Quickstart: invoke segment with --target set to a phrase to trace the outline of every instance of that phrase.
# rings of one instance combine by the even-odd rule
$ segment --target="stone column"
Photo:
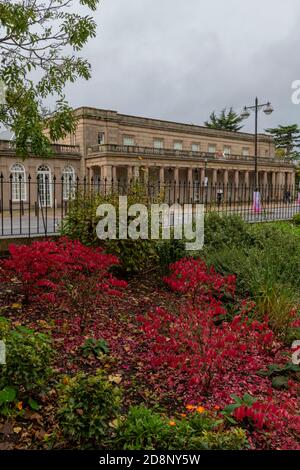
[[[239,185],[239,171],[237,170],[235,170],[234,177],[234,184],[237,188]]]
[[[276,172],[273,171],[272,174],[272,184],[273,190],[275,189],[276,181]]]
[[[188,169],[187,180],[187,203],[191,203],[193,198],[193,168],[189,167]]]
[[[249,171],[245,171],[244,178],[244,184],[246,187],[247,189],[249,186]]]
[[[159,180],[162,187],[164,185],[165,177],[164,178],[165,169],[164,167],[160,167],[159,172]]]
[[[148,167],[144,167],[143,171],[144,175],[144,181],[147,185],[148,184],[149,178],[149,169]]]
[[[174,189],[174,193],[175,201],[173,202],[178,202],[179,196],[179,177],[179,168],[175,167],[174,170],[174,185],[175,185]]]
[[[263,184],[265,188],[267,187],[268,183],[268,174],[266,170],[263,175]]]
[[[204,186],[205,180],[205,170],[206,169],[202,168],[200,170],[200,181],[201,187]]]
[[[105,193],[109,193],[111,192],[112,184],[112,166],[108,165],[106,165],[102,167],[103,171],[103,184]]]
[[[117,168],[118,167],[114,166],[112,168],[112,178],[115,185],[117,182]]]
[[[234,177],[234,189],[233,187],[234,193],[234,202],[238,202],[239,196],[239,189],[240,191],[239,184],[239,171],[237,170],[235,170]]]
[[[140,170],[138,166],[134,166],[133,169],[133,177],[135,180],[139,180],[140,172]]]
[[[127,184],[129,185],[131,182],[133,178],[133,170],[131,166],[128,166],[127,169]]]
[[[225,168],[223,177],[224,193],[224,201],[228,200],[227,199],[228,189],[228,170],[226,169]]]
[[[294,191],[295,189],[295,172],[291,172],[290,175],[290,180],[291,190]]]
[[[102,167],[103,169],[103,178],[106,179],[107,183],[108,181],[110,185],[111,184],[112,176],[112,166],[108,165],[106,165]]]
[[[214,188],[217,184],[217,169],[213,169],[212,172],[212,184]]]

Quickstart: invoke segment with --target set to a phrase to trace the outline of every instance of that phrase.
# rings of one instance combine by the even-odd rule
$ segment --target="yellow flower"
[[[186,408],[188,410],[194,410],[195,408],[195,406],[193,405],[187,405]]]
[[[21,401],[16,404],[17,409],[21,411],[23,407],[23,402]]]
[[[199,412],[200,414],[205,412],[205,408],[201,406],[198,406],[196,410],[197,410],[198,414]]]
[[[174,421],[169,421],[169,426],[176,426],[176,422]]]

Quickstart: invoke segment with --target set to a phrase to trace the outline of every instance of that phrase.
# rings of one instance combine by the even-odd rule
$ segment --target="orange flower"
[[[169,426],[176,426],[176,422],[174,421],[169,421]]]
[[[195,408],[195,406],[193,405],[187,405],[186,408],[188,410],[194,410]]]
[[[181,417],[186,418],[187,416],[184,412],[183,414],[182,412]]]
[[[17,409],[21,411],[23,407],[23,402],[21,401],[16,404]]]
[[[196,410],[197,410],[198,414],[199,412],[200,414],[205,412],[205,408],[201,406],[198,406]]]
[[[215,410],[220,410],[220,406],[216,405],[214,407]]]

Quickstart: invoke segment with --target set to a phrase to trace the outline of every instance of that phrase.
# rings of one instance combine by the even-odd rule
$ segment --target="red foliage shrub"
[[[120,289],[126,286],[126,281],[120,281],[111,275],[109,269],[120,262],[115,256],[104,254],[101,248],[93,248],[84,246],[78,241],[73,241],[66,238],[62,238],[55,241],[47,241],[35,242],[28,246],[24,245],[18,246],[13,245],[9,246],[10,258],[2,263],[2,267],[6,276],[16,278],[21,284],[25,304],[34,299],[40,301],[72,303],[79,312],[87,307],[89,303],[94,302],[103,293],[115,295],[120,295]]]
[[[274,392],[269,379],[255,374],[261,369],[278,359],[276,355],[281,348],[269,327],[267,319],[262,322],[251,319],[248,315],[253,309],[253,303],[245,301],[242,306],[241,312],[230,321],[223,321],[228,317],[225,305],[222,301],[235,293],[235,281],[233,276],[223,277],[208,268],[202,260],[185,259],[171,266],[171,275],[164,280],[172,290],[183,295],[185,300],[181,308],[175,313],[158,308],[139,318],[144,333],[145,343],[141,358],[144,379],[150,381],[158,394],[174,398],[185,403],[225,406],[232,393],[242,395],[247,392],[261,399],[250,406],[240,406],[234,412],[235,419],[251,427],[252,446],[262,448],[292,448],[298,445],[292,435],[299,436],[300,426],[300,418],[292,415],[297,405],[297,387],[292,384],[289,391]],[[284,403],[278,404],[279,394]]]
[[[216,298],[220,300],[225,296],[233,296],[235,292],[235,276],[232,275],[225,277],[215,272],[214,268],[212,267],[208,269],[204,261],[198,259],[188,258],[184,258],[170,266],[171,272],[170,276],[163,279],[169,287],[174,291],[183,294],[193,302],[203,302],[211,301],[212,298]]]

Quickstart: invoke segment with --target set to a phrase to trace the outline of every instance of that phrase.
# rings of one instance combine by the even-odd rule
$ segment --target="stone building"
[[[199,186],[214,187],[221,185],[237,188],[254,188],[254,135],[248,133],[213,130],[202,126],[126,115],[114,111],[83,107],[73,111],[78,118],[77,131],[60,142],[53,144],[54,155],[50,160],[32,156],[24,161],[17,158],[10,141],[0,140],[0,201],[3,207],[17,205],[21,200],[24,205],[28,202],[29,180],[35,181],[38,176],[38,183],[31,187],[31,199],[36,200],[38,191],[39,203],[44,206],[58,207],[69,198],[75,179],[86,177],[86,181],[104,181],[117,183],[125,186],[134,179],[152,182],[162,185],[176,182],[176,190],[175,199],[180,199],[182,187],[194,187],[195,183]],[[295,184],[295,170],[294,165],[282,159],[275,158],[274,144],[271,136],[259,134],[258,141],[259,184],[263,188],[291,186]]]
[[[82,156],[81,165],[81,173],[91,177],[124,182],[136,177],[158,180],[162,183],[171,181],[192,183],[196,180],[203,183],[216,184],[254,185],[254,138],[253,134],[215,130],[196,125],[126,115],[113,111],[83,107],[74,111],[79,120],[75,135],[68,136],[62,143],[69,145],[78,145]],[[259,180],[260,185],[293,185],[295,181],[295,170],[293,165],[281,159],[275,158],[275,147],[271,136],[260,134],[258,138]]]

